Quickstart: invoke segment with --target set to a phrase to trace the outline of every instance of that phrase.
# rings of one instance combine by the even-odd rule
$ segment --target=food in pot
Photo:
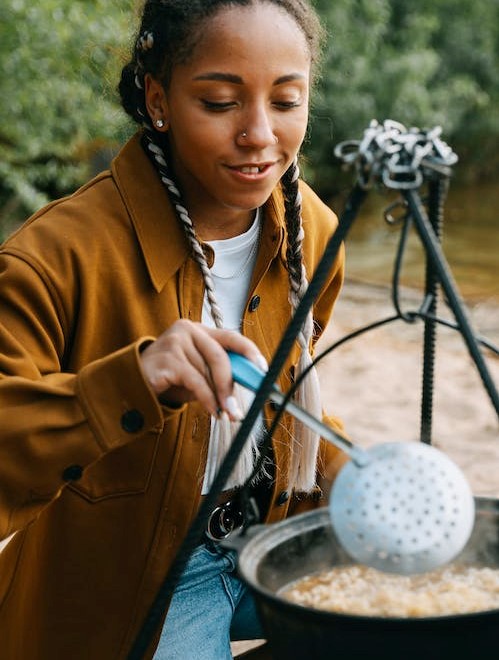
[[[407,576],[384,573],[368,567],[359,565],[341,566],[304,577],[281,589],[279,595],[285,599],[306,607],[338,613],[378,617],[428,617],[477,612],[499,609],[499,569],[483,567],[461,566],[451,564],[437,570],[418,575]]]

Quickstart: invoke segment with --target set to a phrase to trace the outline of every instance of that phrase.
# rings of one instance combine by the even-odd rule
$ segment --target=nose
[[[241,146],[261,148],[278,143],[278,138],[275,133],[269,110],[262,105],[257,104],[246,114],[244,128],[238,132],[236,141]]]

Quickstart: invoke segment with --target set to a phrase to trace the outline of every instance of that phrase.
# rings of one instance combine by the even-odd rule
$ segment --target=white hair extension
[[[293,445],[293,452],[290,469],[290,482],[296,490],[308,492],[313,489],[316,484],[317,461],[320,439],[319,435],[299,421],[295,420],[296,433]],[[319,420],[322,416],[322,409],[320,384],[316,368],[312,367],[298,387],[295,397],[297,402]],[[301,350],[296,376],[297,378],[308,369],[313,361],[310,352],[310,344],[313,334],[313,321],[309,313],[302,331],[297,337]],[[294,296],[292,293],[290,297],[292,305]]]
[[[148,31],[145,31],[138,37],[136,46],[139,51],[145,52],[153,48],[154,44],[154,36],[152,32]]]
[[[135,47],[136,47],[136,56],[135,79],[135,85],[139,90],[143,90],[144,88],[140,79],[140,72],[144,69],[141,57],[141,53],[144,53],[153,48],[154,44],[154,37],[152,32],[146,31],[138,37]],[[139,110],[139,114],[143,116],[143,113]]]
[[[284,191],[286,195],[293,193],[294,199],[287,198],[286,211],[286,218],[288,229],[288,268],[290,284],[289,299],[292,309],[296,310],[308,286],[306,270],[303,263],[302,244],[304,236],[301,214],[301,195],[298,188],[299,169],[296,159],[292,167],[289,189]],[[292,453],[289,474],[289,486],[299,491],[309,492],[316,484],[317,460],[320,440],[320,436],[295,419],[295,434],[292,445]],[[310,311],[297,338],[301,351],[297,371],[294,377],[298,378],[308,369],[307,375],[300,384],[295,395],[296,401],[313,415],[320,419],[322,415],[320,384],[315,367],[309,368],[312,363],[311,351],[314,328],[313,313]]]
[[[152,139],[149,128],[147,135],[147,146],[155,161],[161,180],[167,189],[192,250],[193,256],[201,271],[212,318],[216,327],[221,329],[224,325],[222,312],[216,300],[214,284],[208,264],[202,248],[196,235],[193,223],[183,203],[178,188],[168,172],[167,160],[163,151]],[[232,473],[224,486],[230,488],[243,485],[252,475],[255,463],[259,457],[258,437],[254,426],[247,439]],[[234,437],[240,427],[240,422],[231,422],[226,415],[222,415],[214,420],[210,442],[216,442],[217,449],[216,470],[218,472],[232,443]],[[246,391],[240,385],[235,385],[233,394],[241,411],[246,414],[251,402],[248,398]]]

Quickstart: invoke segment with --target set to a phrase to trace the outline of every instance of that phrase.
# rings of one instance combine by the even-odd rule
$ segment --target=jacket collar
[[[152,164],[144,152],[141,143],[141,132],[137,132],[124,146],[113,161],[111,167],[111,172],[135,230],[152,283],[157,292],[161,291],[167,280],[172,277],[190,255],[188,243],[168,197],[166,190]],[[284,236],[284,206],[281,191],[275,190],[265,205],[261,241],[261,255],[267,262],[276,257],[282,247]]]

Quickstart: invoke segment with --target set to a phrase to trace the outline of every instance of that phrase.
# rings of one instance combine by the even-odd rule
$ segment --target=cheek
[[[211,121],[198,115],[190,118],[186,117],[184,121],[171,125],[171,131],[177,142],[184,149],[188,149],[195,152],[195,156],[200,159],[206,156],[214,155],[227,141],[231,136],[230,128],[226,126],[226,122],[220,121]]]
[[[206,156],[211,154],[214,148],[213,145],[214,136],[213,132],[200,126],[198,122],[188,123],[182,122],[171,124],[169,132],[169,139],[178,157],[186,163],[189,162],[191,166],[206,159]]]
[[[297,122],[290,125],[289,124],[281,128],[278,134],[281,146],[294,153],[296,153],[300,148],[304,140],[306,134],[307,126],[306,122]]]
[[[308,110],[304,108],[303,112],[286,115],[283,118],[280,122],[279,130],[283,137],[285,139],[291,143],[297,144],[301,144],[306,134],[309,119]]]

